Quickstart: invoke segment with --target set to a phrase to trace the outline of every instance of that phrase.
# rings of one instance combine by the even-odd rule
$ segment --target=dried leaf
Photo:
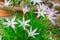
[[[5,0],[0,0],[0,2],[3,2]]]
[[[0,9],[0,16],[2,17],[6,17],[11,15],[12,14],[7,11],[2,9]]]

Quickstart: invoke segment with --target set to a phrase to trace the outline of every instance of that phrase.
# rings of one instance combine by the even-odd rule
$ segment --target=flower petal
[[[12,21],[13,23],[16,18],[16,16],[14,16],[11,21]]]
[[[28,20],[24,23],[26,23],[30,22],[30,20]]]
[[[36,27],[33,31],[34,34],[37,30],[37,29]]]

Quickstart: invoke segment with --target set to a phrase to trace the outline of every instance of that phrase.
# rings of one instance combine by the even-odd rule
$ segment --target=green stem
[[[30,37],[28,36],[26,40],[29,40]]]

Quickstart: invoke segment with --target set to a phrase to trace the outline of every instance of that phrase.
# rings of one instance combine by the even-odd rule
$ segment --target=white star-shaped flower
[[[6,7],[12,4],[11,0],[7,1],[9,0],[3,0],[5,1],[0,3]]]
[[[37,5],[38,12],[33,12],[38,14],[37,17],[38,18],[41,16],[45,17],[46,12],[44,11],[46,10],[42,10],[40,7],[40,6]]]
[[[41,4],[39,3],[43,1],[41,0],[30,0],[31,3],[32,1],[34,6],[36,3]]]
[[[28,38],[29,36],[35,38],[35,35],[38,35],[40,33],[36,33],[37,29],[36,27],[33,31],[32,28],[33,27],[30,27],[30,31],[26,29],[26,30],[28,34]]]
[[[53,25],[57,25],[56,24],[54,20],[57,18],[55,17],[54,16],[58,15],[55,13],[59,12],[52,9],[48,9],[47,12],[47,17],[51,22]]]
[[[8,25],[5,27],[7,27],[11,26],[14,30],[15,28],[14,24],[19,24],[16,22],[14,22],[16,18],[16,16],[14,16],[11,21],[9,18],[4,18],[8,21],[6,22],[1,23],[4,25]]]
[[[25,29],[26,26],[31,26],[28,24],[26,24],[30,22],[30,20],[25,21],[24,16],[21,22],[20,20],[17,21],[21,24],[18,26],[22,26],[25,31],[26,27]]]
[[[29,9],[27,5],[23,7],[22,6],[22,10],[24,14],[27,12],[29,12],[30,8]]]

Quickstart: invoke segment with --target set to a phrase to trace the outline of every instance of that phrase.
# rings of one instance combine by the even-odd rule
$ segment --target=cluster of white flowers
[[[30,27],[30,33],[26,28],[26,26],[31,26],[28,24],[26,24],[32,20],[27,20],[26,22],[23,16],[23,21],[17,20],[19,21],[18,22],[15,22],[14,22],[16,18],[16,16],[14,16],[11,21],[9,18],[4,18],[9,22],[5,22],[1,23],[4,25],[8,25],[5,27],[7,27],[11,26],[15,31],[15,27],[14,24],[19,24],[17,23],[19,22],[20,23],[19,27],[21,27],[22,26],[24,31],[25,29],[28,33],[28,36],[32,36],[34,38],[36,37],[34,35],[40,34],[39,33],[35,33],[37,30],[37,28],[32,31],[32,27]]]
[[[34,5],[36,5],[36,7],[38,11],[39,12],[35,12],[33,13],[37,13],[37,18],[40,18],[38,17],[43,16],[45,19],[47,17],[55,26],[55,22],[54,19],[57,19],[53,16],[56,15],[57,11],[54,10],[49,8],[47,5],[42,4],[44,3],[40,3],[44,1],[40,0],[30,0],[31,3],[32,1]],[[15,31],[15,27],[14,24],[18,24],[18,22],[20,23],[19,27],[21,27],[22,26],[24,30],[26,30],[28,34],[28,36],[30,36],[34,38],[36,37],[34,36],[39,34],[40,33],[35,33],[37,30],[37,28],[33,30],[32,29],[31,25],[27,24],[32,20],[29,20],[25,21],[24,15],[21,22],[21,20],[17,20],[19,21],[17,22],[14,22],[16,18],[16,16],[14,16],[11,21],[9,18],[4,18],[8,21],[7,22],[3,22],[3,25],[8,25],[5,27],[7,27],[11,26]],[[30,9],[29,9],[27,5],[24,7],[22,7],[22,10],[25,16],[26,12],[29,12]],[[11,1],[12,0],[6,1],[8,0],[5,0],[4,3],[0,3],[4,5],[4,6],[8,6],[12,4]],[[26,26],[29,26],[30,27],[30,31],[26,29]],[[39,4],[37,6],[36,2],[37,3]]]
[[[31,35],[34,39],[35,37],[33,36],[39,34],[34,32],[38,31],[36,30],[38,29],[34,29],[34,31],[31,30],[32,28],[29,29],[32,31],[29,32],[26,28],[26,26],[30,26],[30,25],[26,23],[28,23],[32,20],[29,20],[25,21],[24,15],[22,21],[20,20],[18,20],[18,22],[15,22],[14,22],[16,18],[16,16],[14,16],[10,21],[10,18],[4,18],[8,21],[7,22],[3,22],[2,24],[7,26],[5,27],[10,27],[11,26],[15,31],[15,26],[13,25],[18,24],[19,21],[20,24],[19,27],[21,27],[22,26],[24,30],[26,30],[28,32],[28,36],[30,36]],[[27,5],[24,7],[22,7],[22,10],[24,14],[30,10]],[[5,0],[5,2],[4,3],[0,3],[2,4],[6,7],[10,5],[11,4],[12,4],[10,1],[10,0],[9,1]]]
[[[57,14],[55,13],[59,12],[53,9],[51,9],[47,6],[49,5],[40,4],[36,6],[38,11],[39,12],[35,12],[33,13],[37,13],[37,18],[40,18],[38,17],[43,16],[45,19],[47,17],[51,22],[53,25],[57,25],[56,24],[54,20],[57,18],[53,16],[57,16]]]
[[[29,20],[25,21],[24,15],[25,15],[27,11],[28,13],[28,9],[27,6],[26,6],[22,8],[23,14],[24,14],[21,22],[21,20],[18,20],[18,22],[14,22],[16,18],[16,16],[12,16],[14,17],[10,20],[9,18],[4,18],[8,21],[6,22],[1,23],[4,25],[6,25],[6,27],[10,27],[11,26],[15,31],[15,27],[14,24],[16,24],[20,23],[19,27],[21,27],[22,25],[23,29],[23,30],[27,31],[28,35],[28,38],[30,36],[34,38],[36,37],[33,35],[36,35],[40,33],[35,33],[37,30],[37,28],[32,31],[32,29],[30,25],[28,23],[32,20]],[[26,26],[29,26],[30,28],[30,33],[29,30],[26,29]]]

